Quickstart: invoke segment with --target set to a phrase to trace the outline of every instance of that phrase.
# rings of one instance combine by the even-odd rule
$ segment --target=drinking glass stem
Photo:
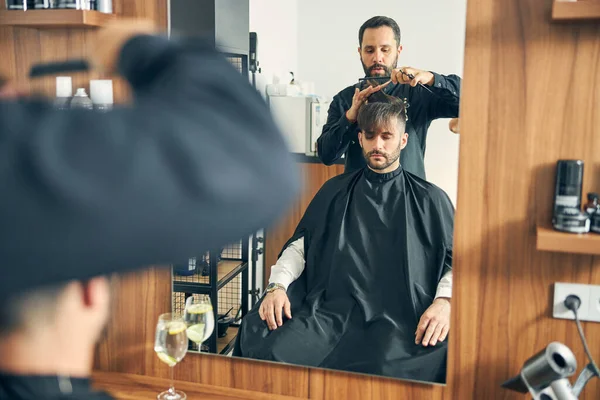
[[[176,392],[174,386],[174,368],[172,367],[170,367],[170,383],[169,394],[172,396],[176,396]]]

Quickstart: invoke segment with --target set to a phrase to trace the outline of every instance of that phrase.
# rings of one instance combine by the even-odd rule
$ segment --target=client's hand
[[[283,324],[282,311],[283,310],[288,318],[291,319],[291,305],[289,300],[285,291],[281,289],[277,289],[266,295],[259,309],[259,314],[261,319],[266,322],[269,329],[272,330],[276,329]]]
[[[422,315],[418,324],[415,343],[418,344],[422,343],[423,346],[434,345],[439,341],[440,342],[444,341],[449,331],[450,323],[450,318],[451,308],[450,299],[446,298],[436,298],[428,309]]]

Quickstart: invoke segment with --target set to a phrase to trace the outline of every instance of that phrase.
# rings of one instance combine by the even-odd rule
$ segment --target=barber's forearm
[[[433,82],[431,86],[433,91],[438,95],[444,98],[445,100],[458,104],[460,100],[460,93],[462,80],[459,76],[455,75],[444,75],[432,72],[434,78]]]

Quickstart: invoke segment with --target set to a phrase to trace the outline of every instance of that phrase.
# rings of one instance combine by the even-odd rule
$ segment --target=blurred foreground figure
[[[86,110],[57,111],[48,100],[19,97],[8,82],[0,91],[0,301],[30,288],[153,265],[165,265],[234,241],[273,222],[292,200],[299,186],[295,165],[263,100],[232,65],[212,47],[194,39],[175,41],[156,35],[152,24],[120,20],[99,31],[88,54],[94,54],[93,65],[105,74],[118,73],[128,81],[134,94],[134,104],[103,113]]]

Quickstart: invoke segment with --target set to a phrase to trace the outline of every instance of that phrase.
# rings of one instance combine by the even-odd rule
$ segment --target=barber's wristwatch
[[[266,288],[264,295],[265,293],[265,295],[274,291],[278,289],[282,289],[285,293],[286,291],[285,287],[281,284],[277,283],[270,283]]]

